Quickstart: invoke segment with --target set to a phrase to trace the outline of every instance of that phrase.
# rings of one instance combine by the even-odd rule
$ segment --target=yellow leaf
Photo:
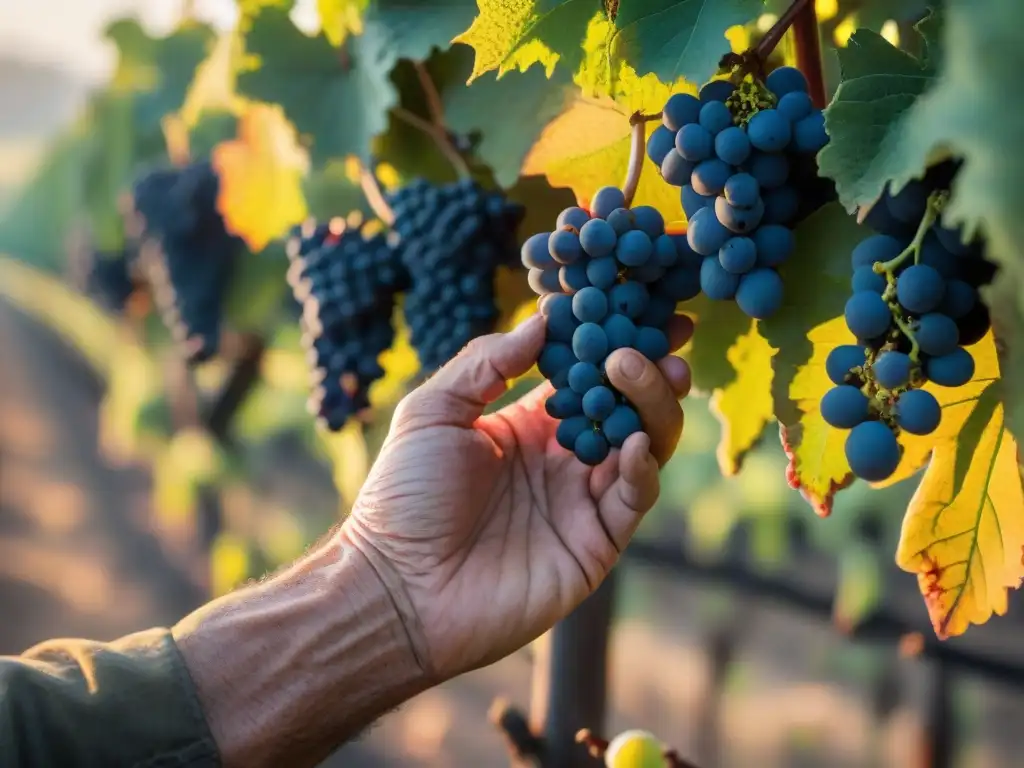
[[[343,429],[337,432],[320,431],[333,466],[334,481],[343,505],[348,509],[354,503],[368,475],[371,463],[363,425],[360,421],[352,419],[348,422]]]
[[[975,372],[972,380],[962,387],[953,388],[937,386],[929,382],[924,388],[934,395],[942,408],[942,419],[937,430],[928,436],[915,436],[903,433],[900,438],[904,451],[900,464],[893,476],[873,486],[886,487],[906,479],[916,473],[924,466],[933,450],[941,444],[955,442],[965,422],[972,412],[979,396],[985,391],[989,384],[999,378],[1000,372],[994,337],[991,331],[977,343],[967,348],[975,360]]]
[[[788,397],[798,409],[800,416],[796,422],[780,424],[780,436],[789,461],[787,480],[793,488],[799,490],[820,516],[830,515],[834,494],[849,485],[853,479],[845,454],[844,444],[847,432],[830,427],[822,418],[819,408],[822,396],[833,386],[826,373],[825,361],[833,347],[857,341],[847,328],[843,317],[838,317],[817,326],[806,335],[812,346],[812,355],[805,365],[800,367],[789,386]]]
[[[653,74],[640,78],[624,79],[622,92],[617,99],[577,97],[565,111],[548,124],[526,158],[521,171],[523,175],[545,175],[552,186],[571,188],[581,205],[587,205],[590,198],[600,187],[610,185],[621,186],[626,178],[630,155],[631,136],[630,115],[637,110],[647,113],[659,112],[671,93],[693,91],[692,87],[681,81],[674,86],[664,85]],[[658,168],[645,155],[642,161],[645,165],[633,205],[651,205],[659,210],[668,223],[684,219],[678,190],[662,181]],[[648,137],[661,122],[651,121],[645,125]]]
[[[280,107],[254,103],[240,118],[238,139],[225,142],[214,148],[212,161],[220,179],[218,208],[229,231],[241,237],[252,251],[260,251],[273,239],[284,234],[290,227],[303,221],[307,215],[307,208],[302,189],[302,179],[309,167],[308,154],[298,145],[295,129],[286,119]]]
[[[774,420],[774,406],[771,389],[773,375],[772,358],[776,352],[759,333],[756,323],[752,323],[749,331],[735,340],[726,353],[727,360],[737,372],[736,378],[725,387],[715,390],[710,401],[711,410],[722,424],[722,435],[718,446],[717,457],[722,473],[727,476],[735,475],[739,471],[743,458],[759,441],[767,425]]]
[[[1004,424],[1004,407],[998,400],[998,382],[990,382],[977,398],[957,440],[945,440],[936,446],[932,459],[906,513],[896,559],[900,568],[916,574],[935,632],[940,639],[962,634],[971,624],[983,624],[994,614],[1006,614],[1009,589],[1018,588],[1024,575],[1024,496],[1018,464],[1018,446]]]
[[[400,311],[396,310],[394,320],[396,334],[393,344],[379,356],[379,361],[385,372],[383,376],[372,384],[368,394],[371,403],[375,408],[396,403],[407,391],[409,384],[420,369],[417,353],[411,343],[409,330],[405,323]]]
[[[250,566],[248,543],[240,537],[226,532],[218,535],[213,544],[210,556],[210,588],[214,597],[227,594],[239,586],[248,578]]]
[[[363,28],[362,16],[369,4],[369,0],[317,0],[317,6],[323,32],[329,41],[336,46],[342,45],[348,35],[357,35],[362,34]]]

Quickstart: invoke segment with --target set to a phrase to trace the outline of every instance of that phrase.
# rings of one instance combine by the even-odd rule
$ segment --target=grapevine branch
[[[630,116],[629,120],[631,128],[631,141],[630,154],[626,177],[623,186],[623,191],[626,207],[630,207],[637,190],[643,169],[645,153],[646,123],[661,119],[661,113],[646,115],[638,111]]]

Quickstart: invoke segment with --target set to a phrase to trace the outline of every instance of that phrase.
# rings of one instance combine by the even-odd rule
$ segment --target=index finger
[[[628,348],[615,350],[609,357],[606,364],[606,373],[611,384],[622,393],[637,410],[645,431],[650,438],[650,451],[660,466],[664,465],[673,454],[682,433],[683,423],[683,411],[671,386],[657,365],[635,350]]]

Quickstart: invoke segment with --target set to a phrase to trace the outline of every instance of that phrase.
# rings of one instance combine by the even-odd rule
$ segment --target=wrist
[[[269,580],[211,602],[180,622],[172,631],[187,664],[226,768],[234,766],[316,765],[334,749],[384,713],[430,686],[431,681],[414,653],[404,623],[389,590],[364,555],[340,537],[310,557]]]

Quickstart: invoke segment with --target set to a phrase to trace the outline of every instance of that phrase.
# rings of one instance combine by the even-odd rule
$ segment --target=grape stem
[[[444,126],[423,118],[402,107],[392,107],[391,114],[396,118],[422,131],[432,139],[461,178],[468,178],[470,174],[469,167],[464,158],[451,141],[448,131]]]
[[[754,49],[753,53],[761,65],[766,62],[781,41],[785,34],[795,22],[799,14],[809,5],[813,9],[815,5],[807,0],[794,0],[790,6],[772,26]]]
[[[646,123],[660,119],[661,115],[645,115],[637,111],[630,116],[629,121],[631,128],[631,137],[630,154],[626,177],[623,186],[623,192],[626,208],[631,207],[634,198],[639,184],[644,165],[646,133]]]
[[[901,332],[911,343],[912,347],[909,356],[912,362],[916,364],[920,362],[919,357],[920,350],[919,343],[912,329],[901,316],[901,311],[898,304],[892,302],[889,306],[893,316],[894,321]]]
[[[885,262],[875,262],[872,270],[878,274],[885,274],[890,285],[895,282],[895,271],[913,254],[915,264],[919,263],[921,246],[928,232],[937,219],[944,201],[943,192],[932,192],[929,196],[924,214],[912,241],[900,254]],[[881,200],[875,204],[883,204]]]
[[[359,175],[361,188],[368,203],[376,216],[385,224],[389,226],[393,224],[395,217],[383,194],[376,176],[373,171],[360,163]]]

